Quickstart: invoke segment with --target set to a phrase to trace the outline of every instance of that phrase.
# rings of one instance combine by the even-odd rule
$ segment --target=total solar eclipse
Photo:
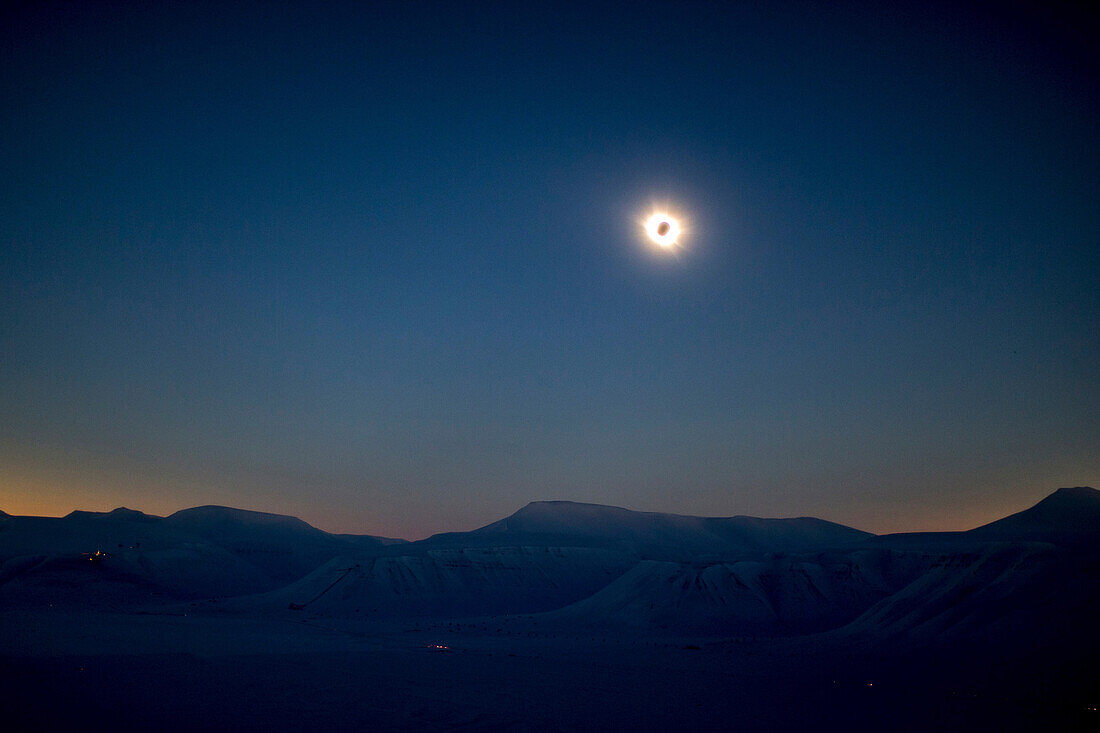
[[[645,224],[645,229],[651,241],[664,248],[670,248],[678,243],[678,238],[681,232],[681,227],[676,219],[664,213],[655,213],[649,217]]]

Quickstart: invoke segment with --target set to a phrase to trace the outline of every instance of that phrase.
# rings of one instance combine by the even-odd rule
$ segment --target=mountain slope
[[[534,613],[558,608],[595,593],[635,564],[636,558],[600,548],[552,547],[471,548],[437,549],[412,555],[340,557],[289,586],[253,599],[239,599],[241,608],[295,609],[326,616],[362,616],[392,618],[481,616],[485,615]]]
[[[531,503],[508,517],[471,532],[437,535],[423,542],[430,546],[466,546],[543,545],[601,547],[635,554],[644,559],[684,560],[706,555],[728,555],[732,553],[815,550],[852,546],[872,535],[856,529],[814,518],[770,519],[743,516],[727,517],[706,517],[633,511],[616,507],[563,501]]]
[[[1048,541],[1058,544],[1075,544],[1100,539],[1100,491],[1089,487],[1060,488],[1028,509],[971,530],[966,534],[979,539]]]
[[[920,556],[883,550],[863,550],[805,555],[774,555],[725,563],[685,563],[645,561],[592,596],[550,615],[553,619],[575,625],[611,628],[626,626],[641,629],[725,636],[804,634],[836,627],[852,620],[879,601],[911,583],[924,569]]]
[[[126,509],[105,513],[74,512],[62,519],[0,516],[0,602],[108,604],[124,607],[169,600],[240,596],[231,606],[245,613],[299,608],[318,615],[384,617],[450,617],[551,612],[554,619],[577,627],[596,626],[726,635],[797,635],[844,627],[881,638],[912,633],[914,638],[973,633],[986,628],[1026,628],[1054,608],[1083,609],[1091,602],[1100,553],[1100,491],[1082,488],[1059,490],[1031,508],[968,532],[876,536],[819,519],[712,518],[642,512],[575,502],[533,502],[506,518],[470,532],[439,535],[417,543],[389,544],[377,538],[331,535],[292,517],[213,506],[198,507],[161,518]]]
[[[165,525],[218,545],[259,569],[277,583],[287,583],[303,576],[352,546],[358,549],[381,548],[383,543],[371,537],[358,538],[355,542],[326,533],[295,517],[216,506],[202,506],[176,512],[165,519]]]
[[[199,507],[164,518],[122,508],[107,513],[75,511],[63,518],[0,516],[0,599],[24,603],[65,603],[129,605],[157,600],[250,594],[274,589],[303,576],[349,548],[368,553],[382,547],[382,542],[370,537],[342,538],[323,532],[296,518],[220,507]]]

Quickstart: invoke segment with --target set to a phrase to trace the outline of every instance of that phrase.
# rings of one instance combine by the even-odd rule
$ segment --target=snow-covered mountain
[[[324,532],[295,517],[216,506],[202,506],[176,512],[164,520],[165,525],[224,549],[260,570],[276,584],[285,584],[304,576],[340,553],[353,547],[359,550],[383,547],[383,543],[374,537],[361,537],[355,542]]]
[[[1089,487],[1060,488],[1028,509],[969,531],[972,537],[1010,541],[1019,540],[1046,541],[1056,544],[1076,544],[1100,541],[1100,491]]]
[[[1091,547],[1100,544],[1100,491],[1089,487],[1060,488],[1030,508],[968,531],[902,533],[875,536],[867,539],[868,545],[899,550],[918,550],[961,553],[966,552],[978,552],[985,544],[993,541],[1010,542],[1044,542],[1065,547]]]
[[[0,517],[0,601],[53,603],[77,600],[85,604],[106,603],[128,605],[171,599],[237,595],[273,590],[306,574],[337,555],[350,549],[362,552],[383,547],[383,542],[373,537],[343,538],[325,533],[296,518],[221,507],[198,507],[163,518],[124,508],[105,513],[76,511],[62,518],[8,516]]]
[[[471,532],[437,535],[423,542],[431,546],[557,545],[613,548],[646,559],[695,559],[703,555],[720,556],[750,552],[803,551],[852,546],[873,535],[846,526],[814,518],[770,519],[744,516],[708,517],[633,511],[616,507],[565,501],[543,501],[531,503],[508,517]]]
[[[838,632],[842,635],[875,639],[877,643],[909,645],[916,648],[932,645],[984,645],[1031,654],[1049,653],[1072,654],[1074,649],[1100,648],[1100,631],[1094,621],[1100,598],[1100,491],[1085,487],[1059,489],[1030,508],[966,532],[897,534],[872,538],[867,545],[889,548],[922,562],[925,567],[896,592],[886,596]]]
[[[837,627],[854,619],[877,602],[906,586],[921,571],[921,558],[879,549],[804,555],[769,555],[732,562],[700,563],[644,561],[595,594],[553,614],[554,619],[573,624],[698,633],[721,636],[776,635],[804,634]]]
[[[712,518],[641,512],[575,502],[535,502],[501,520],[469,532],[443,534],[412,543],[325,533],[295,518],[222,507],[198,507],[161,518],[126,509],[105,513],[75,512],[61,519],[0,515],[0,603],[138,606],[184,599],[237,596],[219,607],[242,613],[299,613],[309,616],[380,618],[466,618],[475,616],[542,613],[549,624],[729,636],[790,636],[824,631],[877,638],[950,638],[978,634],[1015,633],[1044,624],[1044,615],[1058,614],[1071,625],[1084,622],[1100,599],[1095,582],[1100,564],[1100,491],[1062,488],[1030,509],[967,532],[873,535],[819,519]]]
[[[274,592],[242,601],[244,607],[308,610],[310,614],[347,617],[360,616],[392,618],[457,617],[533,613],[557,609],[593,594],[639,562],[636,557],[612,550],[589,547],[485,546],[481,547],[431,549],[411,554],[395,554],[384,556],[346,556],[337,558],[300,580]]]

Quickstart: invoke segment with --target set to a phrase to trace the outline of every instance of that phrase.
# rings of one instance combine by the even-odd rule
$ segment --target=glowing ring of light
[[[669,215],[661,213],[655,213],[645,222],[645,230],[652,241],[662,247],[669,248],[676,244],[681,231],[679,223]]]

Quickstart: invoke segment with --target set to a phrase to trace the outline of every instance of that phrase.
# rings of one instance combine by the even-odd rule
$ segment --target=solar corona
[[[649,239],[662,248],[670,249],[679,243],[678,239],[681,233],[681,226],[675,218],[665,213],[653,213],[646,221],[644,226]]]

